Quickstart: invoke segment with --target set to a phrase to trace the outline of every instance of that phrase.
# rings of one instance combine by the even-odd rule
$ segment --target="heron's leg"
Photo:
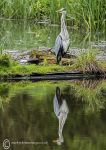
[[[62,67],[62,60],[61,58],[60,64]]]
[[[60,64],[62,56],[61,57],[61,53],[58,53],[56,60],[57,58],[57,64]]]

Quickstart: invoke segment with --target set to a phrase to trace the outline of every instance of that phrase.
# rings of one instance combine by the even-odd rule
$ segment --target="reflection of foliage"
[[[87,87],[83,87],[83,83],[82,85],[78,86],[79,85],[75,86],[76,94],[77,97],[82,97],[82,101],[86,102],[85,103],[85,111],[88,113],[92,112],[99,111],[102,109],[104,109],[106,101],[105,97],[104,96],[101,92],[101,90],[104,86],[104,90],[106,90],[106,85],[104,84],[102,88],[102,84],[97,84],[99,85],[95,88],[91,86],[91,83],[90,86],[86,88]],[[93,85],[95,85],[94,83]],[[94,82],[95,84],[95,81]]]
[[[3,20],[0,22],[1,34],[0,32],[0,37],[1,41],[0,46],[2,49],[19,49],[23,50],[31,48],[29,49],[32,49],[42,47],[52,47],[52,43],[53,43],[55,38],[55,33],[57,29],[49,26],[48,27],[43,25],[32,24],[31,22],[23,21],[17,22],[19,21],[7,21]],[[52,34],[53,32],[54,34]]]
[[[78,81],[80,82],[79,85],[81,84],[82,86],[86,88],[93,89],[97,88],[98,84],[100,84],[101,81],[99,79],[97,80],[92,80],[88,79],[90,80],[83,80],[82,82]]]
[[[4,98],[7,97],[8,97],[9,91],[9,85],[4,83],[5,84],[0,84],[0,96]]]
[[[60,26],[53,26],[42,24],[35,24],[28,20],[29,21],[23,20],[25,21],[14,20],[16,21],[8,20],[1,20],[0,23],[1,32],[0,33],[0,41],[1,39],[0,48],[1,50],[5,49],[9,49],[16,50],[14,49],[22,50],[31,49],[35,49],[45,47],[53,47],[56,37],[60,31]],[[71,40],[71,47],[86,48],[88,48],[90,44],[91,46],[91,41],[97,41],[104,40],[105,38],[102,33],[99,36],[99,37],[94,34],[95,33],[92,34],[88,32],[86,34],[85,32],[83,33],[79,30],[74,29],[69,32]],[[68,30],[70,30],[69,28]]]
[[[14,139],[14,141],[20,140],[27,141],[43,141],[41,140],[48,141],[50,145],[57,133],[57,126],[58,128],[57,120],[53,111],[53,98],[55,94],[56,86],[60,87],[63,98],[66,99],[69,106],[69,110],[70,112],[67,119],[63,133],[66,146],[70,149],[84,149],[88,148],[88,150],[96,150],[98,145],[99,149],[103,150],[105,146],[105,141],[104,137],[106,136],[105,124],[106,120],[102,118],[103,112],[105,117],[105,111],[101,105],[101,97],[104,102],[104,107],[105,109],[105,95],[103,94],[106,89],[105,81],[100,81],[94,89],[90,82],[90,89],[87,81],[83,81],[84,82],[82,85],[82,81],[74,81],[67,82],[65,81],[59,82],[53,81],[55,82],[43,82],[31,83],[31,82],[3,83],[0,85],[2,90],[6,92],[5,87],[9,87],[9,92],[8,96],[10,100],[8,104],[6,100],[5,102],[8,105],[4,105],[4,111],[0,111],[1,123],[0,121],[1,135],[1,139],[8,135],[9,139]],[[50,148],[48,144],[47,147],[42,149],[50,150]],[[92,103],[93,107],[89,109],[89,105]],[[100,109],[99,106],[99,99],[100,101]],[[35,147],[30,148],[35,150]],[[101,108],[103,111],[99,112]],[[28,148],[24,147],[23,150]],[[97,101],[97,104],[94,103]],[[87,86],[85,85],[87,82]],[[94,92],[94,97],[93,95]]]
[[[58,82],[54,84],[55,83],[44,82],[40,82],[36,84],[29,82],[24,82],[16,83],[12,84],[10,83],[3,85],[1,83],[0,93],[1,93],[0,95],[8,93],[7,96],[11,97],[16,91],[18,92],[22,90],[23,91],[27,90],[28,92],[29,93],[33,95],[36,99],[43,100],[43,97],[45,100],[45,97],[47,94],[50,95],[50,93],[54,93],[56,85],[57,86],[59,86],[62,90],[62,94],[63,98],[70,99],[72,98],[72,94],[74,96],[73,99],[76,99],[76,104],[79,100],[81,103],[81,100],[83,105],[84,103],[85,112],[87,112],[87,113],[99,111],[105,107],[105,96],[106,86],[105,81],[91,80],[85,80],[81,81],[77,81],[74,83],[66,84],[65,80],[61,86],[61,81],[59,84]],[[72,88],[68,88],[67,85],[70,87],[72,86]],[[6,91],[10,91],[8,92],[10,93],[6,92]],[[42,88],[42,93],[41,91]],[[71,95],[69,94],[72,93]],[[36,94],[35,92],[36,90]],[[9,87],[9,90],[8,89]]]
[[[8,103],[10,99],[9,94],[9,85],[8,85],[4,83],[2,84],[0,84],[0,109],[2,109],[3,111],[4,107],[3,104],[6,103]]]

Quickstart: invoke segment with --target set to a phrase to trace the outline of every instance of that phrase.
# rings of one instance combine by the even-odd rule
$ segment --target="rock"
[[[36,50],[21,50],[23,51],[19,50],[4,50],[3,52],[4,54],[8,54],[11,55],[12,59],[17,61],[21,64],[26,64],[27,62],[33,64],[37,64],[42,63],[46,60],[48,64],[55,64],[56,62],[56,58],[54,54],[51,49],[52,48],[48,48],[42,47],[42,49]],[[82,53],[89,51],[89,49],[85,49],[71,48],[63,58],[62,61],[63,59],[63,65],[66,65],[70,63],[70,59],[72,58],[76,58],[77,57]],[[96,57],[96,59],[102,61],[102,60],[106,60],[106,50],[100,50]],[[103,43],[103,45],[101,44],[104,48],[105,46],[105,42],[101,42]]]
[[[106,52],[105,51],[101,51],[98,55],[97,53],[96,59],[101,61],[105,60],[103,61],[106,61]]]
[[[21,64],[26,64],[28,61],[29,60],[23,59],[22,59],[18,62]]]
[[[26,61],[29,63],[32,64],[39,64],[40,62],[39,58],[32,58]]]
[[[101,49],[102,50],[106,51],[106,41],[102,41],[98,43],[91,42],[93,43],[91,43],[92,47]]]

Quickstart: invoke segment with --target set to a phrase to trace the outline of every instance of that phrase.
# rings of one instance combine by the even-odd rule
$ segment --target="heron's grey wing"
[[[66,101],[64,98],[63,101],[60,107],[60,111],[59,120],[59,131],[58,129],[59,138],[60,142],[63,142],[64,141],[62,133],[65,122],[67,118],[67,116],[69,112],[68,106]]]
[[[54,50],[56,55],[57,56],[60,49],[61,48],[63,47],[62,38],[59,34],[56,39],[55,44]]]
[[[58,101],[56,94],[55,94],[53,102],[54,107],[54,111],[57,117],[58,117],[60,111],[59,108],[60,107]]]
[[[67,103],[65,99],[64,98],[60,107],[60,112],[68,114],[69,113],[69,109]]]

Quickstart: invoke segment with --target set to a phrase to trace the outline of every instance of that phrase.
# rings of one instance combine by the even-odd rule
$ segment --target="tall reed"
[[[44,20],[48,20],[48,19],[53,23],[58,23],[59,21],[59,16],[56,12],[56,10],[60,9],[62,7],[66,8],[66,9],[68,13],[67,21],[69,25],[72,25],[76,27],[84,28],[88,30],[97,30],[97,31],[102,29],[105,33],[105,23],[106,19],[105,18],[106,6],[104,1],[102,0],[0,0],[0,17],[4,18],[15,19],[27,19]]]

